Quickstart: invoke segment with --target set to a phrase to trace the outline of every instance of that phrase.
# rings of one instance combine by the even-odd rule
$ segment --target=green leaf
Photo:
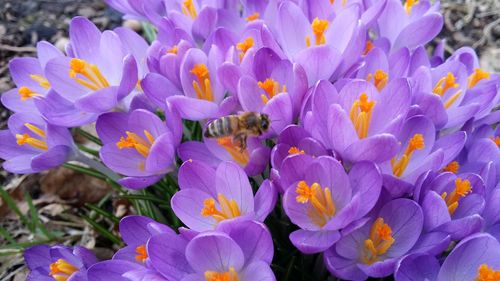
[[[115,244],[122,246],[122,242],[120,238],[104,227],[89,217],[85,215],[80,216],[93,227],[94,231],[95,230],[101,234],[103,236],[108,239]]]

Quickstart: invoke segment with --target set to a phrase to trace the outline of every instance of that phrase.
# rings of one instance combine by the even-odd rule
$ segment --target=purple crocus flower
[[[175,158],[175,149],[180,139],[176,139],[176,130],[173,126],[181,120],[174,120],[175,116],[171,115],[166,117],[168,119],[174,119],[172,123],[165,124],[161,119],[151,112],[141,109],[137,109],[130,113],[114,112],[101,115],[97,121],[96,128],[98,134],[103,143],[100,153],[101,158],[105,165],[114,171],[126,176],[126,177],[118,181],[125,186],[134,189],[143,188],[155,183],[165,174],[170,170]]]
[[[70,42],[67,48],[68,57],[64,56],[52,59],[46,64],[45,71],[46,76],[52,88],[64,98],[73,103],[77,109],[95,115],[111,110],[137,86],[138,73],[137,64],[133,56],[124,53],[126,47],[116,32],[110,31],[100,32],[95,25],[85,18],[77,17],[70,22]]]
[[[484,182],[478,175],[469,173],[456,175],[448,172],[439,174],[422,189],[419,193],[424,194],[422,201],[422,209],[424,213],[425,220],[424,227],[424,231],[439,231],[448,233],[453,240],[460,240],[481,229],[484,220],[480,216],[485,206],[485,197]]]
[[[474,280],[483,281],[500,279],[500,242],[488,234],[476,234],[461,241],[451,252],[446,258],[440,268],[438,260],[434,256],[423,254],[417,254],[409,255],[402,259],[396,266],[395,279],[403,281],[416,280],[442,281],[449,280]]]
[[[186,244],[172,239],[167,235],[162,234],[152,237],[148,244],[148,250],[151,254],[150,258],[153,266],[168,280],[215,280],[244,281],[257,280],[274,281],[275,277],[269,265],[273,256],[273,247],[271,235],[265,225],[254,221],[242,220],[221,223],[215,231],[208,231],[198,234]]]
[[[399,148],[397,138],[410,107],[410,88],[406,79],[394,79],[379,93],[377,89],[373,84],[363,80],[353,80],[346,83],[338,93],[333,85],[326,81],[320,81],[313,87],[310,103],[310,107],[303,115],[304,128],[310,132],[312,136],[320,140],[328,148],[332,149],[345,161],[354,162],[366,160],[380,163],[388,160],[395,156]]]
[[[436,132],[434,124],[429,118],[419,115],[410,117],[406,120],[398,137],[401,144],[399,152],[392,159],[381,164],[380,167],[384,175],[384,185],[387,191],[393,196],[398,197],[407,192],[410,192],[419,176],[428,171],[437,171],[443,168],[455,158],[463,147],[466,140],[466,135],[464,131],[459,131],[440,138],[436,140]]]
[[[291,233],[290,238],[293,244],[304,253],[317,253],[327,249],[340,239],[339,230],[348,226],[354,221],[362,218],[375,206],[380,193],[382,182],[382,177],[379,170],[373,163],[361,162],[354,165],[348,176],[341,164],[332,157],[320,156],[308,165],[304,162],[301,173],[303,177],[289,185],[284,193],[283,206],[291,221],[302,228]],[[293,178],[293,176],[283,172],[280,176]]]
[[[369,277],[376,277],[378,278],[388,276],[394,272],[394,268],[397,261],[409,251],[417,241],[422,230],[423,224],[423,215],[420,206],[415,202],[408,199],[396,199],[385,204],[380,210],[377,215],[373,217],[363,225],[352,231],[346,234],[331,248],[326,252],[324,258],[328,269],[335,275],[343,279],[354,280],[365,280]]]
[[[13,80],[17,87],[6,92],[1,95],[1,101],[4,106],[14,112],[29,112],[33,113],[38,111],[35,105],[34,100],[37,98],[44,97],[50,90],[51,86],[44,73],[44,68],[48,61],[53,58],[63,56],[63,54],[53,45],[45,41],[37,42],[37,48],[38,58],[27,57],[19,58],[15,58],[9,62],[9,69]]]
[[[181,144],[178,149],[178,155],[183,161],[187,161],[190,159],[201,161],[213,167],[217,167],[222,161],[233,161],[243,168],[248,176],[254,176],[263,172],[269,163],[270,149],[266,146],[257,138],[249,138],[247,141],[247,148],[243,151],[232,142],[231,138],[209,139],[205,138],[204,142],[192,141],[188,141]]]
[[[387,0],[385,8],[378,18],[378,41],[385,41],[389,44],[391,52],[394,52],[406,47],[410,49],[423,45],[431,41],[441,30],[444,22],[443,17],[439,12],[440,6],[439,1],[432,6],[429,0],[414,1],[405,1],[404,6],[400,0]],[[380,42],[376,42],[373,44],[383,44]]]
[[[223,162],[215,170],[202,162],[192,160],[184,162],[179,171],[179,185],[181,190],[174,195],[171,202],[172,208],[181,221],[194,231],[212,230],[223,221],[243,217],[247,219],[264,220],[274,207],[277,197],[277,193],[271,182],[267,180],[263,182],[254,197],[251,185],[245,172],[236,164],[232,162]]]
[[[3,168],[8,171],[21,174],[34,173],[50,169],[61,165],[72,158],[76,155],[76,149],[71,135],[67,128],[60,127],[49,124],[38,115],[31,113],[16,113],[9,118],[8,123],[9,129],[0,131],[0,158],[6,160],[3,164]]]
[[[83,281],[92,280],[87,278],[87,268],[97,262],[97,260],[93,253],[85,248],[78,246],[73,247],[59,246],[38,245],[27,249],[24,253],[24,257],[28,267],[30,269],[30,273],[27,279],[29,281],[51,281],[55,280],[62,281]]]

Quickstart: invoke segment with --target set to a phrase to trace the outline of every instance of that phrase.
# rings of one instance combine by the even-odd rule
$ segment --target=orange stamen
[[[471,192],[472,188],[469,180],[462,180],[461,178],[457,178],[455,181],[455,189],[449,194],[446,193],[448,192],[443,192],[441,196],[446,203],[447,204],[450,215],[453,215],[459,205],[459,199],[466,196]]]
[[[474,87],[477,83],[484,79],[489,79],[490,77],[490,73],[478,68],[477,67],[474,71],[474,73],[469,76],[468,81],[468,87],[469,89]]]
[[[326,43],[326,39],[324,35],[324,33],[328,27],[330,23],[326,20],[320,20],[320,19],[316,17],[313,21],[311,25],[312,30],[315,37],[315,45],[321,45]],[[307,47],[311,46],[311,44],[309,36],[306,36],[306,45]]]
[[[384,218],[378,217],[375,221],[372,226],[369,236],[364,242],[364,246],[361,257],[361,261],[366,264],[372,264],[380,260],[380,255],[385,254],[393,244],[395,240],[392,235],[392,230],[390,226],[384,222]]]
[[[256,20],[260,18],[260,13],[256,12],[246,17],[246,21],[248,21],[248,22]]]
[[[317,183],[313,183],[310,187],[305,181],[300,181],[297,185],[295,192],[297,193],[296,200],[298,203],[305,204],[309,204],[307,211],[308,216],[312,222],[321,227],[322,227],[335,215],[336,209],[332,197],[330,188],[327,187],[323,188]]]
[[[276,95],[283,92],[287,92],[286,84],[282,86],[280,90],[280,83],[276,81],[271,78],[267,78],[264,82],[259,81],[257,85],[267,93],[267,96],[263,94],[262,93],[261,98],[264,104],[267,104],[268,101]]]
[[[363,138],[367,137],[370,123],[372,115],[376,102],[368,100],[368,96],[364,93],[362,93],[359,98],[352,105],[350,112],[350,118],[358,134],[359,138]]]
[[[397,177],[401,177],[408,165],[415,150],[423,150],[425,147],[424,139],[422,134],[415,134],[410,140],[405,151],[401,157],[397,162],[395,157],[391,159],[391,163],[393,174]]]
[[[218,144],[225,148],[226,150],[237,163],[243,166],[247,165],[250,159],[250,155],[246,149],[242,151],[241,150],[241,149],[232,143],[231,137],[223,137],[225,138],[220,138],[217,140]]]
[[[137,247],[136,248],[135,250],[137,254],[135,257],[135,259],[139,262],[145,262],[148,257],[148,256],[145,245],[141,245]]]
[[[208,198],[204,200],[204,206],[200,214],[204,217],[212,217],[218,222],[229,219],[239,217],[241,213],[238,205],[234,199],[229,200],[225,195],[219,193],[217,199],[218,197],[218,203],[220,207],[220,211],[216,206],[216,202],[214,198]]]
[[[198,81],[193,80],[192,83],[194,89],[196,93],[198,98],[209,101],[214,101],[212,90],[209,70],[205,64],[196,64],[190,72],[196,76]]]

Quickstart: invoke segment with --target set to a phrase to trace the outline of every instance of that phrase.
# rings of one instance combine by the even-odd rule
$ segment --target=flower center
[[[212,217],[218,222],[228,219],[239,217],[241,214],[239,207],[235,200],[233,199],[230,200],[222,194],[220,192],[217,197],[219,206],[220,206],[220,210],[215,206],[216,202],[214,198],[208,198],[204,200],[204,206],[201,211],[201,215],[205,217]]]
[[[378,69],[380,70],[376,70],[374,74],[369,73],[366,80],[370,83],[373,79],[373,82],[376,88],[380,91],[387,85],[388,81],[388,73],[384,72],[385,71]]]
[[[223,137],[225,138],[221,138],[217,139],[218,144],[225,148],[226,150],[237,163],[243,166],[244,166],[249,163],[250,157],[248,152],[246,148],[243,152],[239,147],[234,145],[231,139],[231,137]]]
[[[329,23],[327,20],[320,20],[320,19],[316,17],[313,21],[311,25],[312,30],[315,37],[315,45],[321,45],[326,43],[326,39],[324,35],[324,33],[328,27]],[[311,46],[311,41],[309,36],[306,36],[306,46],[309,47]]]
[[[234,268],[235,267],[230,267],[229,271],[225,272],[206,271],[205,273],[205,277],[206,281],[237,281],[239,280],[238,275]]]
[[[374,45],[372,41],[371,40],[367,40],[363,54],[363,55],[367,55],[374,47]]]
[[[146,158],[149,154],[150,149],[153,144],[155,139],[148,130],[144,130],[145,139],[134,133],[126,130],[127,137],[121,137],[119,141],[116,144],[119,149],[128,148],[133,148],[139,153]]]
[[[139,262],[145,262],[148,257],[145,245],[144,244],[137,247],[136,247],[135,251],[137,255],[136,254],[135,259]]]
[[[95,64],[88,64],[85,60],[74,58],[70,62],[70,67],[69,76],[74,79],[78,83],[83,86],[91,90],[95,91],[99,89],[105,88],[110,86],[107,80],[102,74],[99,69]]]
[[[45,140],[41,140],[36,138],[31,137],[29,133],[25,133],[23,134],[16,134],[16,136],[17,144],[21,146],[27,144],[35,148],[43,150],[48,150],[48,146]],[[24,126],[27,128],[32,132],[40,137],[44,139],[46,138],[46,134],[45,131],[38,127],[34,125],[29,123],[25,123]]]
[[[212,90],[209,70],[205,64],[196,64],[190,72],[196,76],[198,81],[193,80],[192,84],[198,98],[209,101],[214,101]]]
[[[451,161],[444,169],[443,167],[443,172],[451,172],[455,174],[457,173],[460,167],[459,163],[456,161]]]
[[[196,19],[197,15],[196,9],[194,5],[192,0],[186,0],[183,2],[182,9],[183,13],[187,16],[189,16],[193,19]]]
[[[175,45],[173,47],[167,50],[167,54],[177,54],[178,52],[178,47],[179,46]]]
[[[241,61],[246,53],[254,44],[254,40],[252,37],[248,37],[243,41],[237,44],[236,47],[237,49],[241,51],[241,52],[239,55],[240,61]]]
[[[407,14],[410,14],[413,6],[419,3],[419,0],[407,0],[404,5],[405,11],[406,9]]]
[[[307,214],[311,221],[317,225],[322,227],[335,215],[336,209],[332,199],[331,191],[329,187],[322,188],[318,183],[314,183],[310,186],[304,181],[300,181],[297,186],[296,190],[295,190],[297,194],[296,199],[297,202],[303,204],[310,204],[307,210]]]
[[[50,269],[49,275],[53,277],[55,280],[60,281],[66,281],[74,272],[78,271],[78,268],[63,259],[58,259],[57,261],[51,264],[50,265],[49,269]]]
[[[28,99],[33,97],[42,96],[42,95],[37,93],[33,91],[30,88],[23,86],[18,89],[18,92],[20,96],[20,100],[24,102],[24,101],[28,100]]]
[[[369,101],[368,96],[364,93],[362,93],[359,98],[353,103],[350,112],[350,118],[355,128],[357,133],[360,138],[364,138],[368,135],[368,131],[370,123],[372,117],[373,109],[376,103],[375,101]]]
[[[455,181],[455,189],[449,194],[446,193],[448,192],[443,192],[441,196],[446,203],[447,204],[450,215],[453,215],[459,205],[459,199],[466,196],[471,192],[472,188],[469,180],[462,180],[461,178],[457,178]]]
[[[474,73],[469,76],[468,81],[468,87],[469,89],[474,87],[477,83],[484,79],[489,79],[490,77],[490,73],[478,68],[477,67],[474,71]]]
[[[256,20],[260,18],[260,13],[256,12],[246,17],[246,21],[250,22]]]
[[[453,73],[449,72],[446,76],[441,78],[436,84],[432,92],[442,97],[446,92],[448,89],[452,88],[456,88],[460,85],[454,81],[456,81],[456,79]],[[463,90],[459,90],[449,98],[445,101],[444,106],[447,109],[454,103],[461,94]]]
[[[415,134],[410,140],[405,151],[401,157],[397,162],[395,157],[391,160],[391,164],[394,176],[400,177],[403,174],[407,167],[412,156],[414,151],[424,149],[425,147],[424,139],[422,134]]]
[[[364,246],[361,257],[361,261],[366,264],[372,264],[380,260],[380,256],[386,253],[396,240],[392,236],[392,230],[390,226],[384,222],[383,218],[379,217],[374,222],[370,231],[369,237],[364,242]]]
[[[48,80],[44,77],[40,75],[36,75],[32,74],[31,76],[30,74],[30,78],[36,82],[39,83],[40,86],[46,89],[48,89],[50,88],[50,84]]]
[[[495,270],[491,267],[490,267],[486,264],[481,264],[478,269],[478,274],[474,281],[499,281],[500,279],[500,270]]]
[[[267,95],[263,94],[261,94],[261,98],[264,104],[267,104],[269,100],[275,96],[276,95],[282,92],[287,92],[287,90],[286,85],[284,85],[280,88],[280,83],[271,78],[267,78],[264,82],[259,81],[257,85],[267,93]]]
[[[342,3],[342,7],[344,7],[347,1],[348,0],[343,0]],[[330,0],[331,5],[333,5],[335,2],[335,0]]]
[[[491,138],[495,143],[497,146],[500,146],[500,137],[491,137]]]
[[[293,146],[288,150],[288,154],[290,155],[303,154],[301,155],[305,154],[305,151],[303,150],[301,150],[297,147]]]

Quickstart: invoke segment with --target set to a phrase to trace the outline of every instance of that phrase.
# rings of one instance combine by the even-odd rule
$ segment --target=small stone
[[[130,19],[126,20],[125,20],[122,25],[124,27],[129,28],[137,32],[141,31],[142,27],[141,23],[137,20]]]
[[[500,23],[499,25],[495,25],[492,30],[492,35],[496,37],[496,38],[500,38]]]
[[[56,42],[55,45],[56,49],[57,48],[63,52],[65,51],[65,49],[66,45],[70,42],[68,38],[64,37],[59,38]]]
[[[78,14],[84,17],[89,18],[93,16],[95,16],[96,12],[95,11],[92,7],[86,6],[85,7],[79,8],[77,12]]]

